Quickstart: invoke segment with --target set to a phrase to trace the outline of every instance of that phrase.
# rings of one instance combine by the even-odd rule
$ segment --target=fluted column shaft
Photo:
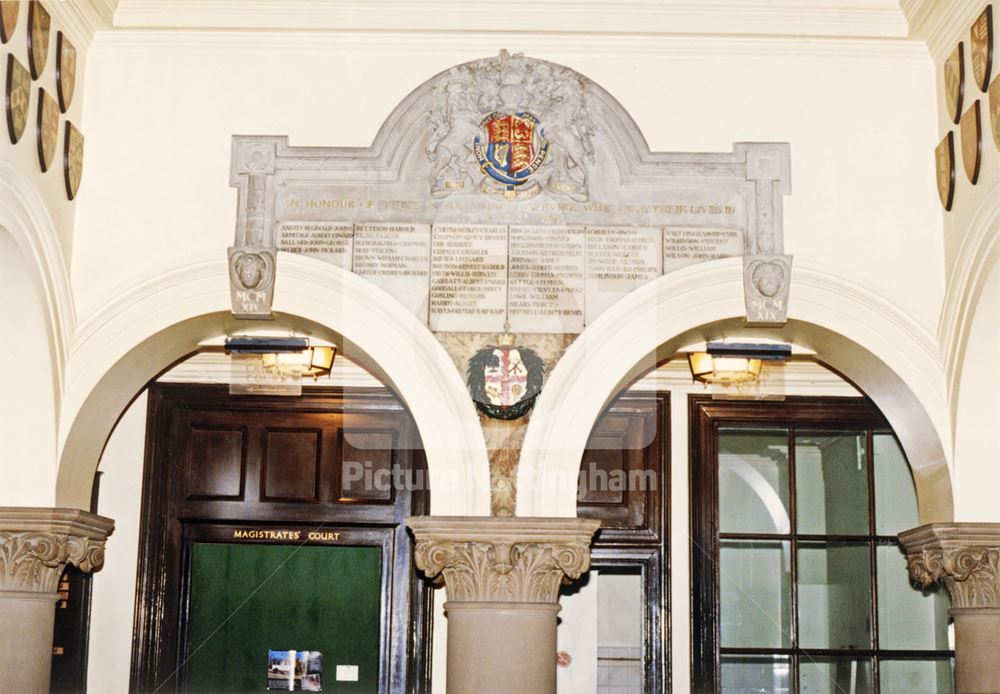
[[[414,517],[406,521],[416,537],[415,563],[430,578],[443,577],[448,599],[444,607],[448,620],[447,694],[556,694],[556,621],[559,589],[563,582],[580,577],[590,566],[590,541],[600,522],[572,518]]]
[[[1000,670],[997,647],[1000,642],[1000,524],[972,523],[927,524],[898,535],[906,550],[911,579],[926,589],[942,583],[951,595],[951,614],[954,622],[956,667],[955,674],[956,694],[997,694],[1000,690]]]
[[[67,564],[72,564],[87,572],[97,570],[103,565],[105,540],[113,528],[113,520],[74,509],[11,507],[0,507],[0,672],[2,676],[1,690],[29,694],[49,692],[55,607],[58,597],[58,581]]]

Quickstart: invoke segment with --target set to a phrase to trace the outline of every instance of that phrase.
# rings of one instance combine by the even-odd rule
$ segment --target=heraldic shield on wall
[[[477,351],[468,361],[467,380],[469,390],[478,411],[492,418],[506,420],[519,419],[529,412],[541,390],[544,377],[544,361],[534,350],[526,347],[515,347],[513,335],[506,333],[497,337],[497,344],[488,346]]]
[[[550,144],[544,138],[544,132],[537,117],[527,112],[512,114],[494,112],[483,119],[481,123],[489,138],[485,144],[478,135],[474,142],[474,151],[481,170],[490,177],[483,180],[483,192],[491,193],[490,180],[501,184],[504,197],[512,200],[519,195],[534,195],[541,192],[541,188],[534,180],[527,185],[530,176],[543,164]]]

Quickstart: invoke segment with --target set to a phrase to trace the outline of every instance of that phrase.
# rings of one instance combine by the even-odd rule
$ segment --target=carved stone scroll
[[[1000,609],[1000,524],[933,524],[920,527],[900,534],[900,539],[906,549],[909,572],[912,580],[926,590],[940,583],[946,587],[951,597],[953,608],[987,608]]]
[[[407,520],[417,540],[415,558],[417,566],[430,578],[443,577],[450,602],[485,602],[556,603],[561,583],[581,577],[590,567],[590,541],[599,526],[599,521],[583,519],[548,518],[416,517]]]
[[[97,571],[103,566],[105,541],[113,528],[113,521],[90,513],[68,509],[7,507],[0,509],[0,591],[56,594],[58,581],[67,563],[76,566],[85,572]]]

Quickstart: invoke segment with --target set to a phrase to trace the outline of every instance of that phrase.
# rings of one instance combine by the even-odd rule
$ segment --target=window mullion
[[[789,521],[790,539],[789,543],[790,559],[791,646],[792,650],[790,661],[790,691],[794,694],[799,693],[799,678],[798,671],[799,661],[798,652],[799,648],[798,625],[798,572],[797,507],[795,436],[795,427],[789,427],[787,449],[788,453],[789,485]]]

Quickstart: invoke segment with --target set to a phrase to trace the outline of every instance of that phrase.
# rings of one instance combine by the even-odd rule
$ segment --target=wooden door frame
[[[399,399],[386,389],[308,388],[298,399],[275,396],[230,396],[226,385],[153,384],[149,389],[133,637],[130,692],[183,691],[181,656],[186,648],[182,626],[186,598],[185,585],[190,567],[185,558],[191,526],[247,522],[246,518],[177,518],[171,493],[181,474],[171,457],[171,443],[178,433],[172,430],[170,409],[192,402],[205,409],[216,408],[250,411],[263,408],[294,412],[343,412],[349,408],[371,412],[393,412],[408,418],[416,437],[416,428]],[[425,491],[398,496],[394,507],[366,508],[360,504],[350,504],[340,518],[328,506],[321,521],[325,528],[381,529],[391,535],[384,566],[391,571],[389,595],[383,594],[383,622],[388,625],[389,650],[381,654],[389,690],[428,694],[431,690],[431,650],[433,622],[433,589],[416,575],[412,560],[412,539],[403,523],[406,516],[429,513],[429,493]],[[407,469],[427,471],[422,450],[415,449],[400,457]],[[255,523],[306,527],[317,523],[267,518]]]

